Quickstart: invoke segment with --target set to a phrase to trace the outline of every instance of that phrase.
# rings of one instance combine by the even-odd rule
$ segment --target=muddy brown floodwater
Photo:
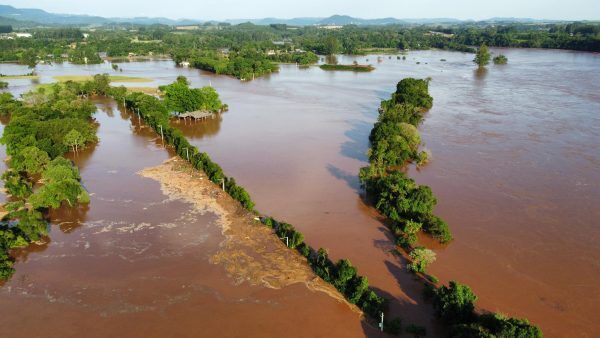
[[[286,64],[279,73],[247,83],[191,69],[177,68],[165,61],[122,64],[123,75],[153,77],[152,87],[171,82],[179,75],[186,75],[195,86],[213,85],[231,109],[217,119],[195,124],[178,124],[195,145],[207,153],[252,194],[258,210],[296,225],[313,247],[328,247],[332,258],[349,258],[380,293],[392,299],[391,310],[405,322],[427,326],[429,336],[443,335],[433,319],[432,307],[422,300],[420,283],[407,273],[402,259],[392,254],[393,240],[375,211],[366,203],[356,175],[360,167],[366,165],[369,132],[376,118],[379,101],[388,97],[399,80],[405,77],[433,78],[429,88],[435,104],[420,129],[425,146],[433,155],[431,163],[421,170],[409,172],[418,182],[430,185],[438,198],[437,213],[449,222],[456,240],[444,248],[423,237],[421,242],[436,249],[438,259],[429,270],[444,282],[454,279],[472,286],[483,308],[529,319],[542,327],[546,337],[596,337],[599,331],[600,292],[596,282],[600,277],[599,212],[600,192],[600,104],[600,54],[563,51],[503,49],[510,62],[504,66],[490,65],[486,72],[476,72],[470,54],[438,51],[411,52],[405,61],[386,56],[340,57],[340,62],[372,63],[377,69],[370,73],[326,72],[314,67],[303,70]],[[154,181],[142,180],[133,172],[158,165],[168,156],[148,139],[135,134],[120,138],[107,134],[89,157],[98,161],[93,172],[83,164],[84,179],[90,191],[133,203],[156,203],[165,198]],[[276,291],[262,288],[259,305],[278,298],[279,313],[293,323],[296,315],[335,331],[331,335],[365,335],[352,309],[323,294],[295,284]],[[168,209],[147,215],[132,207],[101,206],[105,202],[93,199],[85,219],[128,219],[127,225],[152,221],[155,227],[144,236],[171,236],[178,231],[157,227],[184,216],[177,209],[189,210],[189,204],[172,200]],[[51,245],[23,258],[11,283],[46,274],[57,269],[51,258],[61,255],[58,243],[76,243],[78,234],[93,232],[95,223],[88,220],[69,234],[53,229]],[[205,269],[222,277],[228,287],[231,278],[205,260],[180,259],[204,267],[185,272],[179,262],[152,264],[154,275],[189,283],[193,272],[204,275],[193,283],[210,283]],[[76,285],[63,291],[74,292],[87,279],[106,271],[91,265],[94,260],[79,253],[73,264],[63,264],[54,282]],[[208,313],[228,314],[236,323],[255,308],[233,302],[231,296],[249,287],[244,284],[219,294],[230,302],[206,305]],[[125,294],[131,280],[147,274],[140,261],[105,278],[107,295],[113,288]],[[111,65],[83,66],[65,65],[39,68],[42,83],[50,81],[52,75],[108,73]],[[126,180],[110,182],[102,172],[119,165],[120,159],[126,163],[133,188],[144,190],[135,196],[124,189]],[[197,247],[184,246],[190,255],[209,256],[216,239]],[[26,297],[6,297],[7,285],[2,290],[2,302],[11,300],[14,308],[25,309]],[[20,80],[11,82],[13,92],[24,92],[32,82]],[[138,142],[149,152],[117,155]],[[1,65],[2,73],[21,73],[19,66]],[[207,226],[203,233],[220,238],[216,227]],[[142,241],[143,235],[126,235],[128,244]],[[198,229],[180,218],[184,232]],[[170,247],[164,240],[150,247],[154,250]],[[134,293],[142,307],[153,302]],[[215,215],[194,216],[211,218],[201,224],[215,224]],[[269,337],[283,332],[262,327]],[[281,318],[270,317],[264,323],[284,322]],[[302,308],[313,309],[305,314],[292,314]],[[183,251],[180,241],[170,248]],[[145,192],[154,186],[156,195]],[[208,309],[219,304],[222,311]],[[94,212],[104,207],[104,214]]]
[[[255,223],[232,202],[219,204],[223,197],[218,188],[210,186],[201,175],[172,169],[173,161],[160,164],[173,155],[162,147],[148,127],[140,127],[129,115],[118,110],[113,101],[98,102],[99,144],[72,157],[80,168],[85,187],[90,191],[91,203],[78,209],[61,209],[50,214],[53,223],[49,243],[17,251],[16,274],[0,288],[0,322],[7,337],[32,336],[159,337],[168,336],[213,337],[284,336],[305,337],[310,336],[359,337],[374,330],[363,323],[359,312],[344,301],[337,291],[316,277],[300,256],[287,248],[265,227]],[[345,325],[328,325],[332,321]]]

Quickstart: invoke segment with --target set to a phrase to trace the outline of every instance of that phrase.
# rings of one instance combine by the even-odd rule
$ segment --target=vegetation
[[[409,269],[415,272],[421,273],[425,273],[428,265],[434,262],[436,258],[436,254],[432,250],[422,247],[418,247],[411,251],[409,255],[413,262],[409,264]]]
[[[452,239],[448,226],[443,220],[431,213],[437,201],[429,187],[417,184],[400,170],[408,163],[415,162],[422,165],[427,159],[427,153],[419,150],[421,139],[416,127],[422,120],[422,113],[431,107],[433,100],[428,91],[428,80],[422,80],[407,78],[398,83],[396,91],[389,100],[382,101],[378,120],[370,134],[369,166],[361,169],[359,176],[373,202],[378,210],[392,221],[391,229],[396,236],[399,244],[407,249],[416,242],[418,232],[422,230],[430,234],[441,242],[446,243]],[[414,262],[415,271],[422,273],[429,260]]]
[[[475,63],[480,67],[484,67],[489,64],[491,57],[491,53],[490,55],[489,48],[484,44],[482,45],[481,45],[477,52],[474,60],[472,61]]]
[[[369,72],[375,69],[372,65],[363,65],[353,64],[349,65],[331,64],[324,64],[319,66],[321,69],[326,70],[350,71],[359,72]]]
[[[222,111],[225,107],[219,98],[219,96],[215,89],[209,86],[201,88],[190,88],[187,79],[181,75],[177,80],[177,81],[169,85],[158,87],[164,94],[164,103],[169,110],[181,113],[200,110],[214,113]]]
[[[431,213],[437,201],[430,188],[416,183],[401,171],[405,164],[413,161],[420,162],[426,156],[417,151],[421,141],[416,127],[422,120],[422,113],[431,107],[433,100],[428,92],[428,81],[408,78],[400,81],[390,100],[382,101],[378,121],[371,132],[370,139],[372,147],[369,152],[370,166],[361,169],[359,176],[377,209],[391,221],[390,227],[399,245],[407,251],[411,262],[407,265],[408,269],[416,273],[425,273],[428,265],[435,261],[436,255],[432,250],[420,246],[412,248],[417,239],[417,233],[422,230],[430,234],[444,244],[452,239],[447,223]],[[438,314],[450,327],[450,337],[541,337],[541,331],[524,320],[508,318],[494,314],[478,316],[475,312],[474,302],[477,298],[469,287],[451,281],[449,287],[443,286],[437,289],[429,283],[427,287],[428,293],[434,296],[434,306]],[[425,329],[418,326],[408,325],[405,332],[418,336],[425,335]],[[429,280],[436,284],[438,279],[432,276]]]
[[[223,74],[230,75],[242,80],[250,80],[260,76],[274,72],[278,70],[278,66],[268,59],[265,54],[252,49],[244,49],[238,52],[233,51],[228,53],[210,52],[204,52],[196,56],[189,57],[190,63],[193,67],[219,74]]]
[[[501,65],[507,64],[508,60],[506,56],[501,54],[493,58],[493,60],[494,64]]]
[[[75,82],[84,82],[93,80],[93,76],[81,75],[61,75],[57,76],[53,76],[53,79],[60,82],[74,81]],[[153,80],[148,78],[140,77],[125,76],[115,75],[109,75],[110,82],[152,82]]]
[[[63,84],[55,84],[35,90],[24,95],[22,100],[15,100],[10,93],[0,94],[0,116],[10,116],[10,121],[6,127],[0,141],[5,144],[7,153],[10,157],[8,168],[2,176],[6,191],[11,195],[11,202],[4,205],[8,213],[0,222],[0,279],[8,279],[14,271],[10,250],[43,239],[48,233],[48,225],[44,216],[48,210],[58,208],[62,205],[74,206],[78,203],[89,203],[89,196],[81,184],[79,171],[71,162],[61,156],[70,149],[77,150],[96,140],[95,127],[91,122],[91,116],[95,111],[95,105],[82,97],[85,95],[106,93],[109,87],[108,76],[98,74],[92,81],[84,83],[67,82]],[[34,183],[40,187],[33,189]]]
[[[273,55],[269,55],[268,58],[272,61],[282,63],[296,63],[300,65],[308,65],[316,63],[319,61],[318,55],[310,51],[308,52],[299,52],[295,51],[293,52],[283,52],[277,53]]]
[[[211,181],[218,184],[224,184],[225,190],[232,198],[240,202],[241,206],[249,211],[255,212],[254,203],[245,189],[237,184],[234,178],[226,176],[220,166],[212,161],[207,154],[199,151],[196,147],[192,146],[178,129],[169,125],[169,106],[174,103],[168,103],[174,98],[168,98],[165,94],[165,99],[161,101],[155,97],[141,93],[127,93],[123,90],[113,90],[111,95],[119,101],[124,100],[126,107],[139,112],[142,119],[157,132],[162,131],[166,142],[172,146],[180,157],[188,161],[195,169],[204,171]],[[380,313],[385,311],[387,302],[370,289],[367,277],[358,275],[356,268],[347,260],[343,259],[335,263],[330,260],[325,249],[316,250],[304,242],[304,236],[290,224],[278,221],[269,217],[261,217],[261,222],[272,228],[277,236],[289,247],[296,250],[307,259],[308,263],[316,274],[336,287],[349,301],[362,309],[366,314],[375,319],[379,317]],[[188,86],[185,78],[180,78],[174,84],[168,85],[183,90]],[[392,330],[396,325],[391,325]]]
[[[8,83],[3,81],[0,81],[0,89],[4,89],[8,87]]]
[[[434,306],[437,314],[442,320],[450,326],[450,337],[508,337],[539,338],[543,336],[541,330],[524,319],[511,318],[500,314],[492,313],[479,314],[475,312],[475,304],[477,297],[468,286],[452,281],[446,286],[442,286],[436,289],[428,288],[428,294],[433,297]]]

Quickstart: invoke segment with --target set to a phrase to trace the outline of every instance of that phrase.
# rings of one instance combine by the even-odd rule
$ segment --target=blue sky
[[[283,18],[302,17],[323,17],[335,14],[343,14],[365,18],[393,17],[400,18],[433,18],[484,19],[494,17],[508,17],[579,20],[583,19],[600,20],[600,0],[503,0],[499,1],[479,0],[317,0],[190,0],[6,0],[0,0],[0,4],[5,4],[20,8],[38,8],[57,13],[83,14],[118,17],[149,16],[158,16],[172,18],[187,18],[208,20],[275,17]]]

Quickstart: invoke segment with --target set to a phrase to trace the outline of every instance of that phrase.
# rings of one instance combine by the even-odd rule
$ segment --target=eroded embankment
[[[303,283],[311,290],[323,292],[346,304],[355,312],[362,313],[357,307],[347,302],[344,297],[332,286],[316,276],[303,258],[295,251],[288,248],[280,241],[275,238],[273,232],[255,219],[255,215],[242,208],[238,202],[234,200],[208,179],[204,173],[195,169],[187,162],[177,157],[173,157],[160,165],[142,170],[138,173],[144,177],[153,179],[159,182],[163,193],[171,198],[191,203],[196,210],[203,212],[210,212],[217,215],[217,223],[225,237],[217,253],[211,257],[211,263],[223,265],[229,276],[233,278],[237,284],[247,281],[252,284],[277,289],[297,283]]]

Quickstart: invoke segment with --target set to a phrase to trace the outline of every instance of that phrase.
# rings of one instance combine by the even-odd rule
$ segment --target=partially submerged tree
[[[481,45],[477,52],[474,60],[473,60],[480,68],[485,66],[489,64],[491,56],[488,46],[484,44],[482,45]]]

